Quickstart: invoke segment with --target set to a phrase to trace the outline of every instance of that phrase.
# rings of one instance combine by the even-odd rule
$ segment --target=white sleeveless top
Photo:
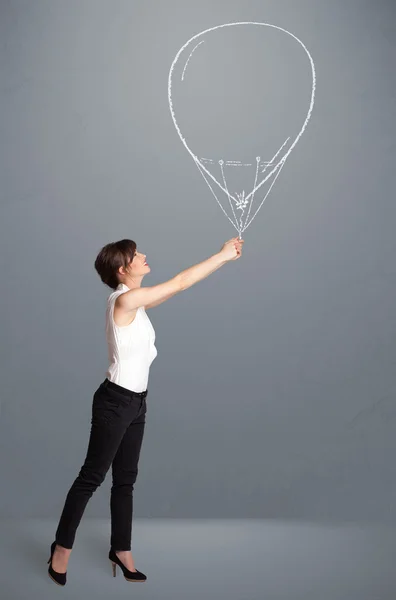
[[[107,300],[106,317],[106,336],[108,348],[109,365],[106,376],[109,380],[132,391],[139,392],[146,391],[148,384],[149,369],[152,362],[157,355],[157,350],[155,346],[155,332],[150,320],[146,313],[144,307],[138,307],[135,318],[131,324],[122,327],[115,324],[113,316],[115,300],[121,294],[129,290],[125,284],[120,283],[115,291],[111,293]]]

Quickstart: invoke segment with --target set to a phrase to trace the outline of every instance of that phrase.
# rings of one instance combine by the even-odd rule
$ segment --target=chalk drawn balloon
[[[168,80],[168,100],[173,123],[184,146],[194,161],[220,207],[240,235],[250,225],[270,192],[287,159],[305,130],[311,115],[315,99],[316,77],[314,62],[308,50],[301,40],[285,29],[268,23],[248,22],[228,23],[207,29],[191,37],[178,51],[171,65]],[[191,148],[180,125],[180,113],[186,125],[191,125],[202,147],[203,140],[208,140],[224,113],[230,118],[230,123],[223,126],[216,140],[225,139],[225,149],[208,145],[205,155]],[[249,155],[242,160],[238,146],[233,145],[233,155],[229,156],[232,129],[235,129],[236,144],[243,139]],[[247,174],[245,189],[230,186],[232,171]],[[249,221],[252,205],[258,191],[264,192],[269,185],[264,198]],[[234,218],[229,217],[215,192],[225,194]],[[254,110],[258,110],[259,117],[252,121],[244,121]],[[178,118],[175,109],[175,95],[179,95]],[[201,123],[197,119],[200,107],[204,107]],[[244,39],[233,34],[243,31]],[[205,118],[212,120],[207,126]],[[298,91],[301,97],[297,103]],[[287,132],[282,134],[284,126]]]

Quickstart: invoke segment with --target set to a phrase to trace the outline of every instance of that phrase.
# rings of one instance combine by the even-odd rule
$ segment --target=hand
[[[241,256],[242,252],[242,247],[244,243],[243,239],[240,240],[238,235],[237,237],[232,238],[224,244],[220,252],[223,258],[227,262],[233,260],[237,260]]]

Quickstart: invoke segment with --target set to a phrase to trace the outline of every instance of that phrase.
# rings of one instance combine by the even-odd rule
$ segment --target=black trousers
[[[110,381],[106,378],[95,392],[92,405],[91,430],[86,457],[78,475],[68,492],[55,536],[56,543],[71,550],[75,539],[76,531],[86,506],[93,493],[104,480],[108,470],[112,465],[112,482],[110,502],[111,524],[111,547],[116,551],[131,550],[133,500],[133,488],[138,472],[138,464],[145,424],[147,390],[141,393],[136,393]]]

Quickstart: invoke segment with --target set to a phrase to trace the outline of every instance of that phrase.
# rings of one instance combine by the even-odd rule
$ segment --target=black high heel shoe
[[[113,577],[117,576],[116,575],[116,564],[122,569],[124,577],[128,581],[136,581],[143,582],[147,579],[146,575],[139,571],[134,572],[129,570],[120,560],[113,549],[111,548],[108,556],[112,563],[113,573]]]
[[[47,564],[49,563],[48,573],[50,577],[53,581],[59,585],[64,586],[66,583],[66,572],[64,573],[60,573],[55,571],[52,567],[52,559],[56,544],[55,540],[51,545],[51,555],[48,561],[47,560]]]

